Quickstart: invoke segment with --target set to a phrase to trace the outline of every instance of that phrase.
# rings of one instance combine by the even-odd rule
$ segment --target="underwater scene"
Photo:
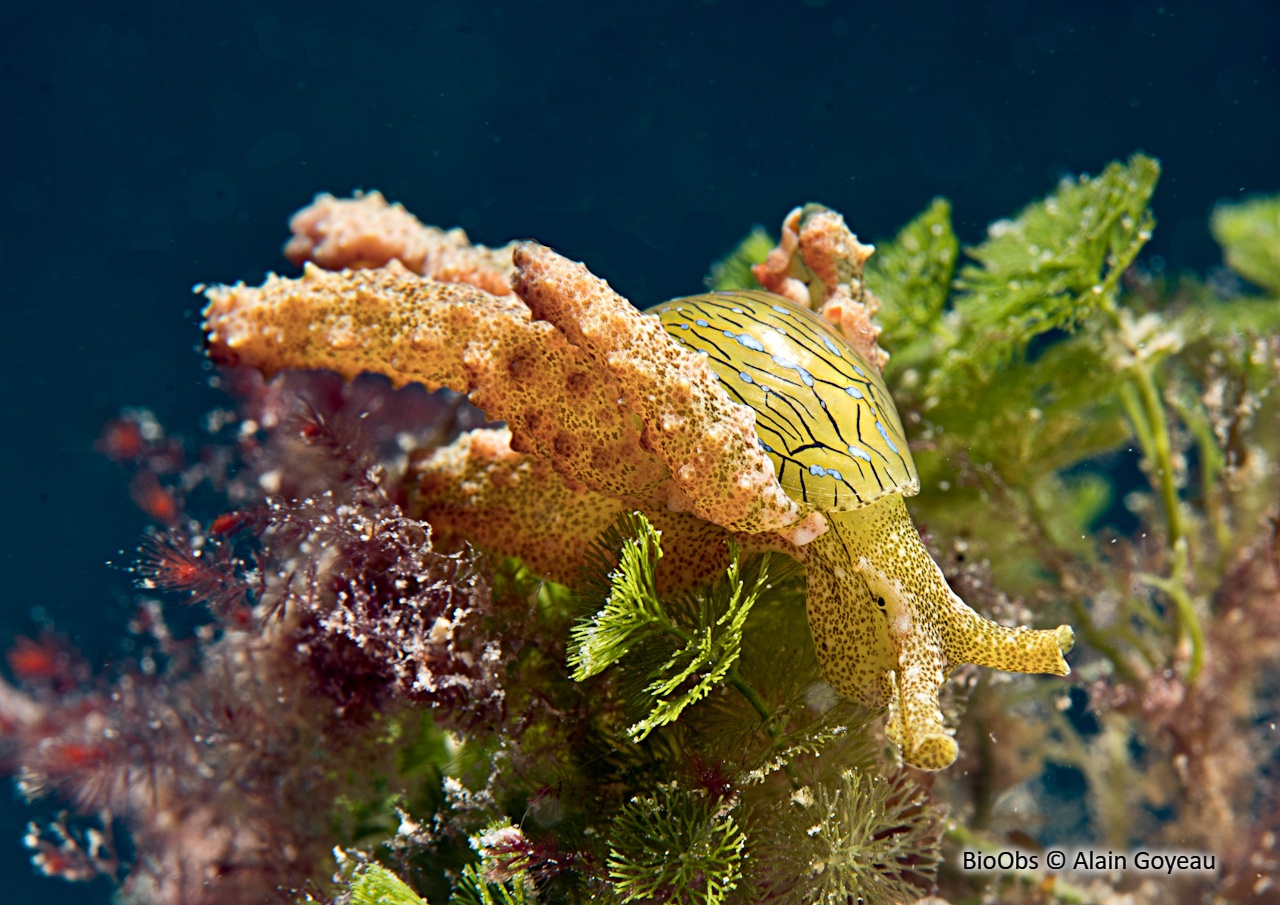
[[[112,4],[0,0],[0,107],[6,123],[0,248],[7,396],[0,650],[0,862],[5,901],[382,905],[626,902],[829,905],[1122,905],[1280,902],[1280,7],[1263,2],[913,4],[660,2],[635,7],[543,2]]]

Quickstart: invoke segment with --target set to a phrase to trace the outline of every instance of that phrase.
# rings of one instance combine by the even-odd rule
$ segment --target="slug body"
[[[756,411],[756,431],[785,491],[801,505],[825,513],[830,529],[800,549],[807,571],[807,613],[818,659],[825,677],[837,693],[889,710],[888,734],[909,764],[933,771],[954,762],[958,750],[939,709],[938,690],[956,664],[971,663],[1011,671],[1066,675],[1070,671],[1062,655],[1071,649],[1074,635],[1067,625],[1048,631],[1006,627],[981,617],[952,592],[912,525],[903,498],[919,491],[919,481],[896,409],[879,373],[817,315],[766,291],[707,294],[668,302],[653,309],[670,335],[691,350],[705,355],[729,396]]]

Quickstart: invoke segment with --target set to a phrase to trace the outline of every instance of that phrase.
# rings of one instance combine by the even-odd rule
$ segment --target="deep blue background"
[[[99,426],[123,405],[150,405],[172,429],[193,433],[202,412],[217,403],[199,355],[193,283],[260,279],[265,269],[289,269],[279,254],[288,215],[318,192],[377,187],[431,224],[464,226],[474,240],[490,244],[530,235],[584,261],[640,305],[698,290],[707,265],[757,221],[773,229],[791,206],[813,199],[837,208],[864,238],[886,237],[939,193],[953,199],[962,240],[978,241],[986,224],[1046,192],[1062,174],[1092,171],[1139,148],[1162,158],[1165,173],[1154,204],[1160,224],[1150,250],[1176,268],[1207,269],[1218,261],[1205,221],[1215,201],[1280,189],[1280,6],[1270,1],[919,4],[647,2],[620,9],[602,2],[139,3],[0,0],[0,381],[0,457],[0,645],[46,616],[101,662],[116,656],[130,593],[127,577],[103,564],[134,543],[143,526],[120,472],[91,450]],[[19,842],[26,811],[0,791],[0,875],[6,900],[83,901],[87,890],[30,876]]]

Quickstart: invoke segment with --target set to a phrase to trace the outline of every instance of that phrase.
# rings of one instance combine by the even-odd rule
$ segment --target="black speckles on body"
[[[694,296],[661,306],[656,311],[668,332],[690,349],[704,354],[731,397],[757,412],[756,429],[783,488],[794,498],[822,511],[856,509],[889,493],[913,494],[919,488],[916,473],[893,402],[875,370],[817,315],[771,293],[745,291]]]
[[[902,748],[905,761],[923,769],[943,769],[956,758],[956,744],[944,726],[937,691],[955,664],[970,663],[1011,671],[1068,674],[1063,652],[1071,648],[1071,629],[1039,630],[1006,627],[987,620],[963,603],[954,593],[920,541],[900,495],[891,495],[869,506],[832,516],[828,532],[804,547],[808,582],[807,611],[818,657],[826,679],[839,694],[889,709],[888,736]]]
[[[680,300],[657,310],[665,329],[687,347],[706,355],[720,383],[732,398],[754,410],[759,443],[773,463],[781,486],[795,499],[828,513],[828,530],[801,548],[808,579],[807,612],[819,663],[828,682],[839,694],[889,709],[887,734],[901,749],[905,761],[923,769],[942,769],[955,760],[957,749],[938,706],[938,690],[952,666],[967,662],[1007,670],[1067,674],[1063,653],[1070,649],[1073,635],[1066,625],[1046,632],[1002,626],[980,617],[952,592],[913,527],[902,498],[917,491],[918,481],[897,413],[879,374],[817,316],[767,292],[709,294]]]

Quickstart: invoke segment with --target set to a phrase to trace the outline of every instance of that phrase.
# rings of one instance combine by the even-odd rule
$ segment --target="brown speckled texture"
[[[481,429],[462,434],[454,443],[412,460],[405,480],[408,512],[433,524],[433,544],[440,549],[458,549],[468,542],[488,552],[521,556],[529,570],[562,583],[572,582],[588,545],[615,520],[624,507],[620,501],[589,490],[570,490],[547,461],[523,455],[510,449],[510,433],[505,429]]]
[[[890,707],[889,735],[901,748],[906,762],[923,769],[943,769],[954,761],[958,748],[944,726],[937,696],[939,688],[954,665],[969,663],[1015,672],[1067,675],[1070,671],[1062,655],[1071,649],[1074,635],[1066,625],[1050,631],[1005,627],[979,616],[953,593],[921,542],[900,495],[893,495],[862,509],[833,515],[831,531],[804,548],[809,578],[808,613],[817,651],[827,679],[839,694]]]
[[[395,263],[379,270],[330,273],[308,265],[301,280],[270,276],[261,287],[217,287],[207,290],[206,329],[210,354],[217,362],[252,365],[270,374],[288,368],[328,368],[349,379],[364,372],[385,374],[397,385],[413,382],[464,392],[493,418],[507,421],[513,433],[512,448],[549,460],[569,481],[618,497],[639,500],[651,497],[668,477],[662,461],[642,448],[639,424],[617,401],[622,392],[617,383],[548,323],[533,321],[527,308],[512,296],[496,297],[467,285],[426,281]]]
[[[462,434],[454,443],[412,460],[405,478],[407,511],[433,525],[433,543],[439,549],[460,549],[466,542],[498,555],[518,555],[533,573],[564,584],[574,583],[589,545],[610,526],[625,507],[620,501],[588,490],[569,488],[547,462],[514,452],[509,446],[510,434],[506,429],[481,429]],[[650,522],[662,533],[664,554],[657,573],[659,593],[674,594],[719,576],[728,565],[727,531],[713,524],[686,514],[654,509]]]
[[[666,503],[733,530],[755,532],[775,530],[795,523],[804,512],[778,485],[772,466],[758,444],[753,410],[731,401],[702,359],[678,346],[667,334],[656,317],[642,314],[582,265],[574,263],[535,243],[522,243],[515,248],[515,291],[538,317],[549,321],[616,379],[623,391],[623,404],[644,423],[642,442],[662,457],[671,470],[674,487]]]

